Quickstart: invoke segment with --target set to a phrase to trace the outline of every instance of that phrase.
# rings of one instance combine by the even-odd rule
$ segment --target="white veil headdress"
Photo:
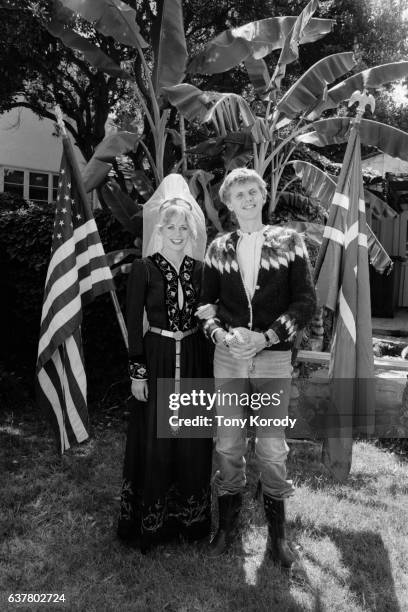
[[[205,253],[207,237],[206,233],[205,218],[202,210],[190,192],[188,185],[184,178],[179,174],[171,174],[166,176],[149,200],[143,205],[143,242],[142,255],[145,257],[161,250],[162,245],[162,241],[158,226],[164,203],[176,198],[183,200],[188,203],[188,207],[194,219],[197,231],[197,236],[188,240],[184,253],[198,260],[203,261]]]
[[[161,250],[162,246],[162,239],[158,227],[162,211],[162,207],[164,203],[175,198],[183,200],[189,204],[185,206],[191,213],[195,222],[197,233],[196,238],[189,239],[186,245],[185,254],[190,256],[200,261],[204,259],[207,238],[206,233],[205,218],[203,212],[198,204],[191,194],[187,183],[181,175],[177,174],[171,174],[165,177],[150,199],[143,205],[143,239],[142,256],[145,257]],[[143,321],[143,334],[145,334],[149,326],[145,310],[144,312]]]

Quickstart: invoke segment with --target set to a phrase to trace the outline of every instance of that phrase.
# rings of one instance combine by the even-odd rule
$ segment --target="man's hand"
[[[148,398],[148,385],[146,380],[132,380],[131,387],[131,392],[134,397],[140,401],[146,402]]]
[[[230,346],[229,351],[236,359],[249,359],[253,357],[264,348],[266,343],[263,333],[251,331],[245,328],[240,327],[234,329],[235,336],[242,338],[243,342],[237,344],[235,343]]]
[[[255,348],[257,352],[259,352],[265,348],[266,344],[266,340],[264,334],[260,332],[251,331],[250,334],[250,340]]]
[[[211,303],[200,306],[195,313],[196,316],[200,319],[207,319],[211,318],[215,316],[217,312],[217,307],[213,304],[212,305]]]

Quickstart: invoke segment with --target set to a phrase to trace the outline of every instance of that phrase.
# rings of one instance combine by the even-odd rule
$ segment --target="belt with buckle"
[[[181,340],[197,332],[199,328],[196,327],[186,331],[178,331],[174,332],[151,326],[147,330],[156,334],[171,338],[175,340],[175,369],[174,378],[175,382],[174,387],[174,392],[180,395],[180,380]],[[177,435],[180,426],[170,426],[173,434]],[[178,410],[172,414],[178,415]]]
[[[197,332],[199,327],[196,327],[186,331],[178,331],[174,332],[155,327],[149,326],[148,331],[167,337],[173,338],[176,342],[180,341],[184,338]]]
[[[180,393],[180,376],[181,340],[197,332],[199,328],[198,326],[189,330],[185,331],[178,331],[174,332],[155,327],[150,326],[148,330],[156,334],[171,338],[175,340],[175,372],[174,376],[175,382],[175,393]]]

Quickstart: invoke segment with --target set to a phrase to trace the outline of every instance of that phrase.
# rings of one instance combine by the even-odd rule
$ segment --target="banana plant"
[[[270,180],[270,215],[276,206],[281,191],[287,191],[288,183],[282,188],[282,180],[288,171],[294,171],[292,161],[300,143],[322,146],[346,141],[351,119],[328,118],[318,121],[323,111],[336,109],[341,103],[349,100],[356,89],[372,89],[408,76],[408,61],[396,62],[370,68],[339,81],[353,70],[356,64],[353,52],[335,53],[316,62],[282,95],[281,88],[287,66],[297,58],[299,45],[316,40],[330,31],[332,23],[312,17],[319,3],[311,0],[296,19],[287,17],[266,19],[224,32],[208,43],[199,55],[188,63],[186,72],[208,74],[227,71],[244,61],[257,101],[252,105],[244,104],[244,100],[234,95],[234,105],[227,107],[219,101],[231,99],[231,94],[202,91],[198,88],[184,83],[165,88],[168,99],[188,120],[209,124],[214,132],[213,137],[190,150],[197,155],[219,155],[231,139],[240,144],[235,154],[245,158],[259,173]],[[392,155],[408,160],[407,134],[377,122],[364,120],[362,141]],[[281,48],[281,53],[271,77],[264,58],[274,50]],[[234,156],[224,156],[226,170],[234,166]],[[297,180],[294,172],[291,181]]]
[[[93,67],[111,76],[126,80],[143,112],[144,119],[149,128],[149,134],[154,142],[151,148],[147,143],[146,135],[134,133],[157,186],[164,177],[164,157],[167,138],[172,135],[168,127],[170,108],[164,108],[161,102],[161,87],[177,84],[184,78],[187,56],[182,14],[182,0],[161,0],[157,2],[158,15],[152,31],[152,46],[154,62],[150,67],[144,51],[148,46],[141,35],[136,19],[137,15],[135,10],[120,0],[51,0],[50,20],[43,23],[49,32],[60,39],[67,46],[80,52]],[[142,92],[134,75],[124,69],[85,36],[81,34],[81,23],[78,18],[88,22],[87,28],[92,27],[99,33],[113,38],[117,44],[124,45],[134,50],[142,71],[143,86],[146,90],[147,96]],[[89,181],[88,188],[94,188],[95,181],[102,181],[111,168],[109,164],[114,162],[117,156],[124,153],[123,140],[127,135],[129,142],[132,138],[124,133],[117,135],[116,142],[102,143],[102,149],[109,144],[110,157],[101,160],[101,144],[97,149],[86,170],[86,176]],[[96,169],[97,174],[90,180]]]
[[[144,153],[144,167],[135,169],[139,172],[149,166],[156,186],[164,176],[164,158],[166,142],[171,132],[168,128],[170,109],[161,103],[164,95],[172,99],[171,89],[180,85],[182,96],[180,114],[182,118],[179,137],[182,145],[182,160],[171,170],[187,170],[183,132],[184,117],[213,123],[218,133],[223,135],[253,126],[254,115],[247,102],[240,96],[233,94],[224,95],[217,92],[201,92],[193,86],[182,82],[187,68],[187,55],[182,15],[182,0],[158,0],[157,5],[157,18],[152,28],[151,42],[154,61],[151,68],[145,54],[147,44],[142,37],[137,22],[137,14],[135,10],[120,0],[52,0],[51,20],[45,25],[51,33],[61,39],[63,43],[82,53],[91,65],[113,77],[127,79],[143,112],[150,134],[138,134],[138,146]],[[272,79],[270,87],[283,76],[284,68],[289,61],[288,54],[296,55],[294,39],[298,35],[300,43],[312,42],[329,32],[333,21],[324,19],[312,19],[311,15],[317,5],[317,0],[312,0],[301,28],[296,17],[283,17],[264,19],[225,33],[231,43],[228,47],[228,52],[220,55],[218,47],[222,40],[214,39],[211,49],[191,60],[188,67],[189,73],[200,73],[209,63],[216,72],[232,67],[244,60],[251,77],[263,66],[263,57],[277,49],[282,49],[279,65],[279,73]],[[135,49],[142,69],[147,98],[137,85],[137,79],[100,50],[87,36],[83,36],[77,22],[78,16],[99,33],[113,38],[116,43]],[[117,156],[125,151],[119,145],[116,151],[110,146],[111,157],[101,156],[101,147],[96,151],[85,172],[89,188],[105,178]],[[203,191],[203,196],[207,212],[217,228],[217,213]],[[153,145],[147,142],[151,134]],[[247,155],[239,159],[247,162]],[[223,65],[218,65],[221,57]]]
[[[342,102],[348,100],[356,88],[374,88],[408,76],[408,62],[397,62],[379,66],[348,76],[356,64],[353,53],[347,52],[333,54],[318,61],[284,93],[282,87],[288,66],[298,58],[300,45],[316,41],[330,32],[334,21],[313,17],[320,3],[316,0],[309,0],[298,17],[275,17],[258,20],[223,32],[208,42],[199,54],[189,59],[187,55],[182,16],[182,0],[159,0],[157,18],[152,28],[151,43],[154,58],[152,68],[145,54],[147,45],[141,36],[136,11],[120,0],[53,0],[53,15],[49,29],[66,44],[79,50],[93,66],[112,75],[127,79],[142,110],[153,144],[149,141],[149,134],[137,134],[137,145],[144,154],[143,167],[135,168],[139,174],[148,168],[157,186],[165,173],[164,160],[166,139],[177,136],[181,143],[182,158],[169,171],[181,170],[188,174],[184,137],[184,121],[206,124],[214,134],[210,139],[200,143],[192,154],[218,154],[222,149],[227,170],[242,162],[251,165],[270,181],[270,197],[269,214],[274,211],[280,192],[288,189],[281,184],[288,170],[297,178],[292,163],[298,145],[341,142],[347,137],[351,119],[319,118],[324,111],[333,112]],[[108,57],[104,63],[95,44],[93,52],[81,42],[83,49],[78,46],[79,27],[73,28],[77,14],[101,34],[111,36],[117,43],[135,49],[141,67],[147,98],[137,85],[137,79]],[[185,75],[222,73],[244,62],[249,81],[253,85],[255,98],[253,103],[236,94],[201,90],[193,84],[182,82]],[[408,137],[402,132],[369,120],[362,120],[362,141],[403,159],[408,159]],[[208,182],[194,181],[201,188],[208,218],[218,228],[218,214],[208,197]],[[100,150],[94,153],[100,179],[107,173],[117,154],[123,153],[123,147],[116,151],[110,148],[111,158],[100,159]],[[177,109],[181,118],[179,135],[167,128],[171,105]],[[280,50],[279,59],[270,74],[265,58],[275,50]]]

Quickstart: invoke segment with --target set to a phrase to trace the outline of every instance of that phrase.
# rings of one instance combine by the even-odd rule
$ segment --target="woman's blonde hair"
[[[173,216],[182,214],[184,216],[192,238],[197,239],[197,228],[195,220],[192,213],[191,205],[181,198],[174,198],[163,203],[160,208],[160,215],[157,227],[160,230],[167,224]]]
[[[225,178],[219,190],[219,197],[224,204],[227,204],[229,200],[229,191],[232,185],[249,181],[256,181],[265,200],[267,194],[266,183],[258,173],[254,170],[246,168],[236,168],[229,173]]]

